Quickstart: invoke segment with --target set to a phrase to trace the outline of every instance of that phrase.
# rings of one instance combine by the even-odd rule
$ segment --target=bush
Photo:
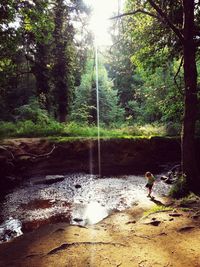
[[[27,104],[15,109],[16,119],[20,121],[31,121],[34,123],[47,123],[50,121],[50,117],[48,115],[47,111],[44,109],[40,108],[39,103],[34,98],[30,100],[29,104]]]

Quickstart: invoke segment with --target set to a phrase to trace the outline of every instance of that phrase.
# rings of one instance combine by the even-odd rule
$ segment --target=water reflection
[[[15,237],[17,237],[23,234],[21,230],[22,226],[22,222],[21,224],[20,220],[10,217],[9,219],[4,222],[4,223],[0,225],[0,243],[7,241]]]
[[[85,211],[83,217],[86,224],[95,224],[97,223],[108,216],[109,214],[108,210],[97,202],[91,202],[86,206]]]

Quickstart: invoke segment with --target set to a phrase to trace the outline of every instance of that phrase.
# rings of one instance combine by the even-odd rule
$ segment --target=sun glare
[[[111,45],[112,43],[111,37],[109,33],[109,30],[111,26],[112,21],[108,19],[114,15],[112,14],[117,14],[119,5],[120,5],[121,1],[119,0],[84,0],[87,5],[91,6],[92,10],[92,12],[90,24],[90,28],[94,34],[96,43],[98,46]]]

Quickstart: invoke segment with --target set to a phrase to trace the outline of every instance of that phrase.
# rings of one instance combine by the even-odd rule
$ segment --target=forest
[[[126,0],[121,14],[113,13],[110,34],[112,38],[112,45],[99,47],[98,66],[100,136],[105,137],[163,136],[182,136],[182,161],[183,173],[187,174],[194,184],[198,175],[195,151],[195,136],[200,135],[199,73],[200,69],[199,49],[200,41],[200,8],[199,1],[166,1],[158,0],[154,1]],[[84,136],[97,137],[97,115],[94,34],[88,30],[88,23],[92,10],[83,0],[25,0],[2,0],[0,6],[0,32],[1,36],[0,49],[0,134],[1,138],[10,137],[28,137],[61,136],[71,137]]]
[[[200,267],[200,85],[200,0],[0,0],[0,266],[27,267],[163,267]]]

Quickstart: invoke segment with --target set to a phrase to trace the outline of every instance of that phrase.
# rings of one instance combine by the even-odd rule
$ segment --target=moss
[[[144,215],[147,216],[151,214],[162,212],[172,211],[174,209],[161,205],[153,207],[152,208],[144,212]]]

